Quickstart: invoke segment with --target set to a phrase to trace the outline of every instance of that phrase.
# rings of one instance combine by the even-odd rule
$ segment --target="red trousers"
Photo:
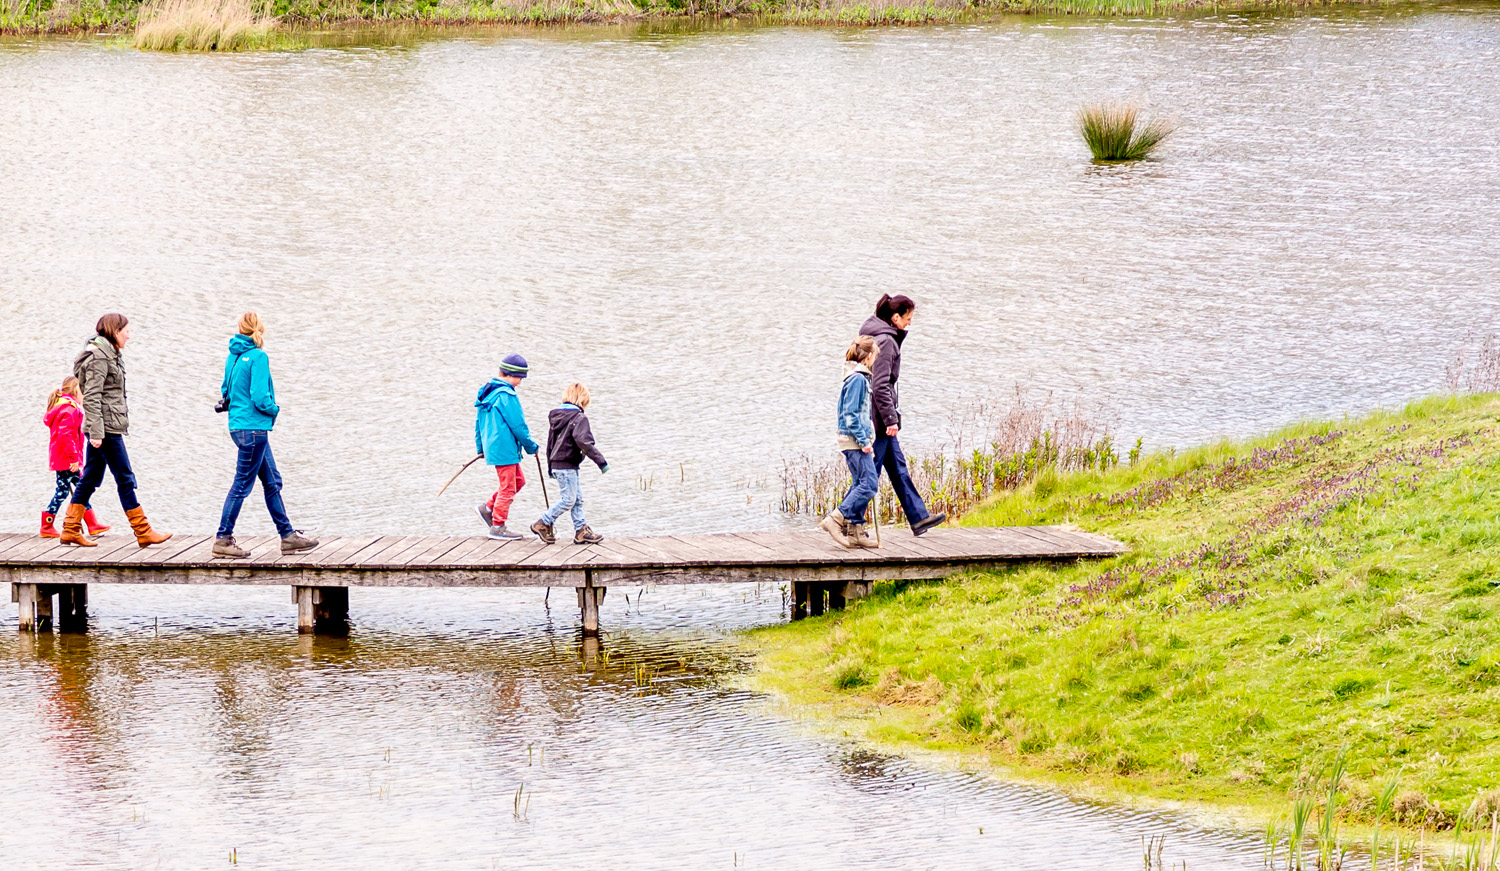
[[[498,489],[485,505],[491,513],[493,526],[502,526],[507,522],[510,509],[516,495],[525,485],[525,478],[520,464],[513,464],[494,467],[498,477]]]

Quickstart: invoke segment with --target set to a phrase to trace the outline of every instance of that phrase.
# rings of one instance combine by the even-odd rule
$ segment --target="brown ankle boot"
[[[97,546],[97,543],[89,539],[83,534],[82,525],[86,508],[82,505],[70,503],[67,509],[60,537],[61,543],[89,547]]]
[[[165,542],[171,538],[172,534],[163,534],[153,531],[141,507],[136,507],[125,512],[140,547],[144,547]]]

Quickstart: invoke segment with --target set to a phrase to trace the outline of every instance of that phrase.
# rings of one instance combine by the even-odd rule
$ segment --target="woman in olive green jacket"
[[[100,318],[96,327],[96,335],[75,360],[74,373],[80,382],[84,409],[84,426],[88,444],[81,479],[71,499],[61,534],[62,543],[88,547],[97,545],[83,534],[82,523],[92,495],[102,483],[106,469],[113,473],[122,506],[141,547],[166,541],[172,535],[157,533],[152,529],[135,495],[135,479],[124,442],[129,426],[124,361],[121,353],[130,336],[128,319],[123,314],[111,313]]]

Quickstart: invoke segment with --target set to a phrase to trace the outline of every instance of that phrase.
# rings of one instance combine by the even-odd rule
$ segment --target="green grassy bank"
[[[1366,826],[1377,816],[1379,792],[1400,778],[1384,823],[1436,829],[1490,822],[1500,797],[1500,394],[1436,399],[1362,419],[1295,426],[1259,440],[1149,456],[1105,471],[1048,475],[981,508],[964,521],[976,525],[1070,523],[1125,540],[1133,551],[1121,559],[1061,566],[1030,565],[935,583],[885,584],[848,611],[752,633],[763,659],[757,681],[827,726],[894,748],[957,750],[973,762],[1100,796],[1185,801],[1247,823],[1289,818],[1294,801],[1326,806],[1327,772],[1342,749],[1349,764],[1335,816],[1346,828]]]
[[[743,20],[769,24],[875,25],[919,24],[971,20],[1006,13],[1040,13],[1094,15],[1144,15],[1185,10],[1225,11],[1279,9],[1372,4],[1374,0],[1070,0],[189,0],[190,4],[205,7],[205,14],[222,15],[224,6],[288,32],[331,27],[447,26],[534,24],[660,22],[702,24],[722,20]],[[96,32],[132,33],[153,7],[171,4],[161,0],[0,0],[0,34],[30,34]],[[237,47],[286,47],[286,40],[257,38]]]

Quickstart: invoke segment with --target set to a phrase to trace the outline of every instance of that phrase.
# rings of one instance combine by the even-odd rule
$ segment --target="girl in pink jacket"
[[[49,467],[56,475],[56,492],[42,515],[41,536],[56,539],[60,535],[54,526],[56,513],[70,497],[79,481],[83,458],[83,411],[79,398],[80,386],[77,378],[70,376],[64,380],[60,389],[53,391],[48,401],[44,422],[49,430]],[[90,507],[84,517],[91,534],[98,534],[111,528],[100,523]]]

